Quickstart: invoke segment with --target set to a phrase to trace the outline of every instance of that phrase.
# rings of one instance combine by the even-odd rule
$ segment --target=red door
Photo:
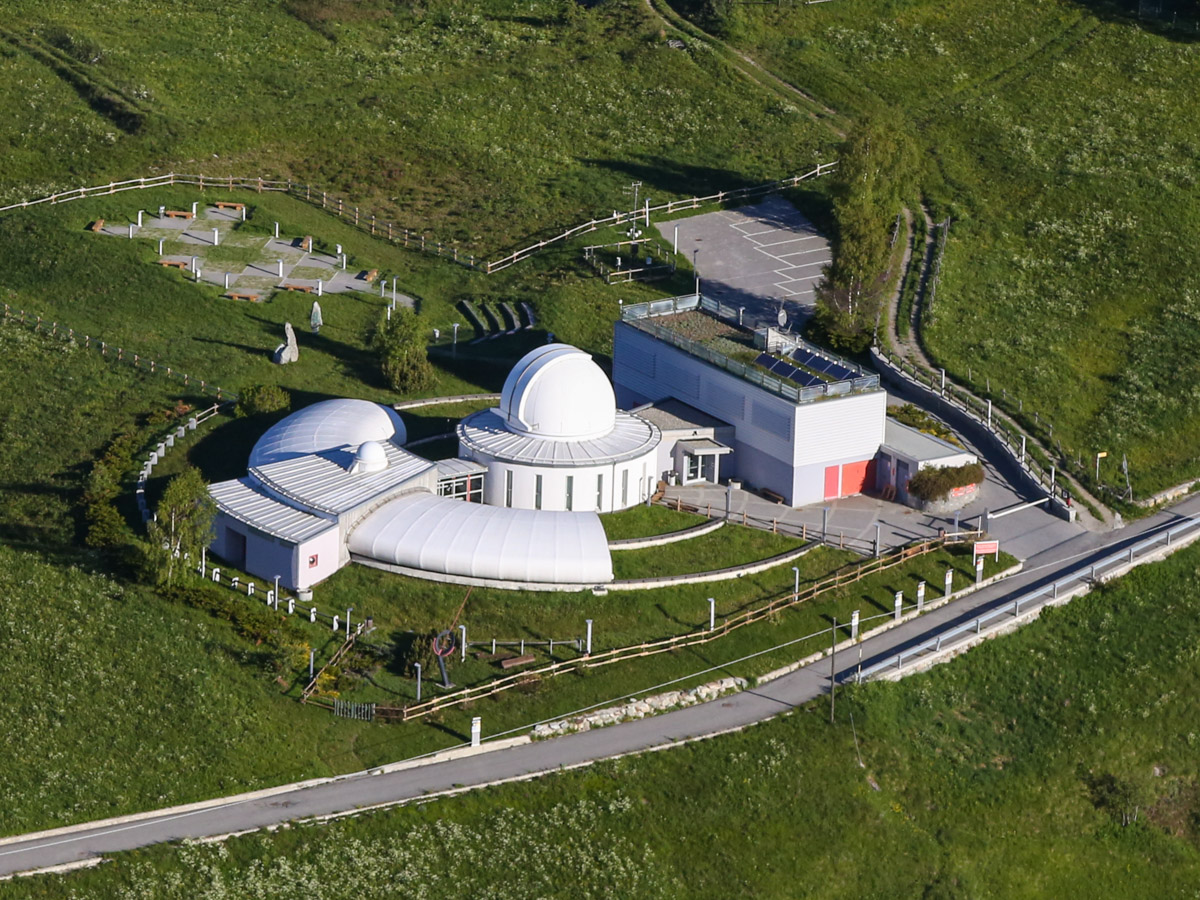
[[[862,493],[873,482],[871,478],[871,466],[872,460],[843,464],[841,475],[841,496],[848,496]]]
[[[835,465],[826,468],[825,473],[825,479],[824,494],[825,500],[838,499],[841,495],[840,490],[841,474],[841,470],[839,466]]]

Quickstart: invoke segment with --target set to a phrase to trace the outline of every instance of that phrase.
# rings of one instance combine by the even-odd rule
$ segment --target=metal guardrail
[[[755,366],[739,362],[699,342],[688,339],[668,328],[649,321],[654,317],[695,310],[711,312],[722,305],[702,295],[687,295],[679,297],[628,306],[622,309],[622,321],[702,360],[723,369],[744,380],[793,403],[810,403],[828,398],[879,389],[880,379],[878,374],[865,375],[851,380],[825,383],[819,386],[803,387],[767,374]]]
[[[1175,539],[1200,528],[1200,517],[1193,517],[1182,523],[1162,531],[1119,552],[1114,553],[1095,563],[1082,567],[1044,587],[1024,593],[1014,599],[963,624],[949,629],[913,647],[900,652],[879,663],[860,670],[852,679],[860,682],[887,672],[902,671],[906,662],[914,662],[932,653],[936,653],[968,637],[982,634],[985,628],[1019,616],[1024,606],[1027,612],[1030,604],[1045,604],[1057,599],[1064,590],[1097,583],[1105,573],[1119,567],[1136,565],[1138,556],[1145,556],[1161,547],[1170,547]]]

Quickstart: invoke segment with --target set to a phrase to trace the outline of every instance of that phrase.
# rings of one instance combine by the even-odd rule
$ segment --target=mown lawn
[[[658,505],[640,506],[602,516],[601,520],[610,541],[653,536],[680,531],[707,522],[705,517],[673,510]]]
[[[234,896],[291,897],[298,881],[319,886],[324,897],[438,896],[444,878],[471,895],[495,897],[558,896],[569,872],[571,896],[690,897],[987,897],[1128,898],[1190,896],[1200,876],[1200,771],[1197,767],[1200,665],[1195,652],[1200,626],[1190,610],[1200,601],[1200,549],[1192,548],[1043,615],[1040,621],[920,676],[843,691],[832,726],[823,700],[746,732],[566,773],[341,821],[235,838],[214,846],[161,846],[116,856],[98,869],[0,884],[0,897],[68,897],[118,894],[197,898]]]

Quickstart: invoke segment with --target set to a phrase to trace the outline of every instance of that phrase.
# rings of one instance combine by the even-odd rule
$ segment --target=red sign
[[[995,554],[998,561],[999,541],[993,540],[991,541],[980,541],[974,543],[973,557],[989,554]]]

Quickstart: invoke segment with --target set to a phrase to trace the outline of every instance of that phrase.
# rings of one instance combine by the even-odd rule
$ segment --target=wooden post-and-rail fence
[[[490,261],[462,251],[453,243],[438,241],[422,232],[395,225],[318,186],[286,180],[258,177],[193,175],[173,173],[66,190],[35,199],[0,206],[0,213],[110,195],[126,191],[174,186],[194,186],[200,189],[282,192],[321,208],[360,231],[410,249],[447,258],[468,268],[491,274],[524,260],[549,246],[602,227],[645,220],[648,225],[650,214],[667,214],[748,199],[796,187],[802,182],[832,172],[837,161],[819,164],[809,172],[757,185],[686,198],[592,219]]]
[[[541,667],[503,676],[483,684],[465,688],[417,703],[400,706],[376,705],[375,714],[382,720],[404,722],[422,717],[443,709],[486,698],[545,677],[608,665],[624,660],[645,657],[715,641],[741,627],[759,622],[795,605],[812,600],[825,593],[857,582],[864,578],[952,544],[960,543],[979,536],[979,532],[963,532],[912,543],[885,554],[846,566],[796,592],[784,591],[772,596],[762,605],[727,618],[711,631],[701,630],[617,648],[576,659],[551,663]]]
[[[2,320],[6,322],[10,320],[31,328],[36,333],[44,333],[65,342],[74,342],[88,349],[94,349],[106,356],[111,355],[115,360],[152,373],[160,373],[169,378],[177,378],[186,386],[196,388],[202,395],[211,394],[219,401],[237,401],[239,394],[159,363],[155,360],[140,354],[131,352],[56,322],[51,322],[40,316],[16,309],[3,302]]]

